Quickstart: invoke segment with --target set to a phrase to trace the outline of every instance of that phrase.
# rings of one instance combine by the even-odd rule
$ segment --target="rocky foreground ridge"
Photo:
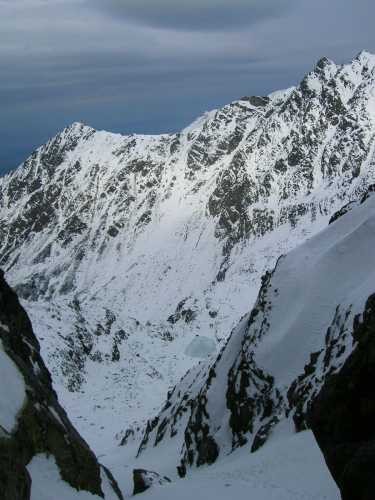
[[[3,273],[0,271],[0,362],[1,384],[0,421],[0,496],[2,500],[27,500],[31,498],[41,498],[56,499],[60,488],[59,483],[63,484],[66,499],[70,498],[69,494],[75,491],[90,492],[94,498],[101,498],[111,500],[122,500],[122,495],[111,473],[104,467],[99,464],[94,454],[72,425],[66,413],[60,405],[53,389],[50,375],[40,355],[39,344],[34,334],[28,317],[19,303],[16,295],[4,280]],[[49,477],[48,472],[51,468],[53,474]]]
[[[325,385],[313,403],[309,416],[309,421],[326,460],[328,466],[342,493],[342,500],[371,500],[374,494],[375,436],[373,425],[375,414],[375,399],[373,387],[373,383],[375,372],[375,295],[371,295],[368,299],[362,317],[354,324],[353,335],[356,345],[352,353],[348,358],[340,371],[328,378]]]

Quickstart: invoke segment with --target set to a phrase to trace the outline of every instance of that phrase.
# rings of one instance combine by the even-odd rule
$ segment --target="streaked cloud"
[[[0,108],[1,112],[0,133],[2,140],[0,152],[0,171],[13,166],[25,156],[25,152],[40,144],[70,122],[81,120],[95,127],[124,132],[159,132],[177,130],[200,113],[223,104],[244,94],[263,94],[296,83],[318,58],[325,55],[339,62],[349,59],[362,49],[375,51],[375,37],[373,27],[375,3],[369,0],[242,0],[192,0],[188,3],[166,0],[0,0]]]
[[[129,20],[133,20],[146,25],[166,28],[198,31],[215,30],[230,30],[238,27],[253,25],[268,18],[279,17],[294,5],[295,0],[191,0],[187,2],[181,2],[173,0],[93,0],[95,4],[105,12]]]

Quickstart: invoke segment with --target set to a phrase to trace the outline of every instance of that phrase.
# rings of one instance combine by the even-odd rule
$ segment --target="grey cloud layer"
[[[237,27],[253,25],[265,19],[272,17],[278,17],[294,4],[295,0],[193,0],[182,2],[170,0],[94,0],[94,4],[106,12],[115,16],[119,15],[128,20],[132,19],[147,25],[167,28],[189,30],[229,30]]]
[[[339,62],[349,59],[362,49],[375,50],[373,23],[375,8],[374,0],[231,0],[193,0],[188,4],[163,0],[0,0],[0,98],[2,147],[0,151],[0,171],[14,165],[25,156],[25,151],[41,143],[68,123],[79,119],[95,127],[130,132],[160,132],[178,129],[201,112],[220,105],[242,95],[252,93],[263,94],[295,83],[323,54]]]

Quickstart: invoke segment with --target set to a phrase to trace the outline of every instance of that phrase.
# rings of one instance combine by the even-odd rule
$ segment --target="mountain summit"
[[[0,263],[30,315],[61,400],[68,409],[76,426],[98,451],[125,428],[139,426],[139,421],[152,415],[159,407],[167,390],[198,361],[216,352],[239,319],[253,306],[264,271],[274,268],[277,259],[324,228],[335,211],[360,197],[375,180],[374,158],[375,136],[375,57],[364,51],[349,64],[337,65],[325,58],[295,87],[262,97],[246,97],[206,114],[177,134],[123,136],[96,130],[76,122],[33,153],[17,170],[0,179]]]

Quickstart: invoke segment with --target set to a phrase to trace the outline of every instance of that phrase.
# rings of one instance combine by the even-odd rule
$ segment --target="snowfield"
[[[320,451],[315,442],[314,438],[310,432],[306,432],[287,438],[281,438],[270,443],[257,453],[250,456],[246,450],[242,450],[214,466],[208,467],[185,480],[179,480],[174,484],[161,487],[153,491],[145,492],[144,497],[156,500],[173,500],[177,498],[183,500],[205,500],[209,499],[226,500],[230,498],[242,500],[340,500],[340,494],[326,467]]]
[[[257,453],[251,454],[244,448],[238,450],[211,466],[207,466],[195,470],[186,479],[179,479],[172,468],[169,471],[169,476],[173,481],[169,484],[154,487],[142,494],[139,498],[159,500],[189,500],[193,498],[197,500],[227,500],[231,498],[239,500],[340,500],[339,491],[330,475],[320,451],[311,432],[307,431],[293,435],[288,434],[293,423],[289,422]],[[115,452],[110,456],[102,458],[112,470],[125,494],[132,495],[132,467],[146,466],[151,470],[169,470],[163,465],[168,459],[162,452],[154,462],[140,461],[132,462],[131,457],[124,461],[123,456]]]

